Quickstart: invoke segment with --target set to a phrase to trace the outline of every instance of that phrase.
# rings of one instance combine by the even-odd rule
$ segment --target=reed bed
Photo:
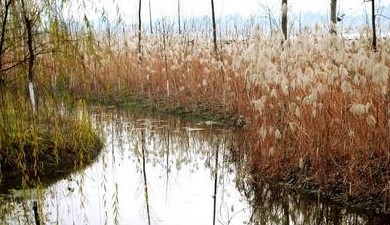
[[[390,132],[389,93],[389,67],[388,40],[382,40],[380,52],[372,52],[369,40],[363,36],[357,40],[347,40],[327,34],[319,30],[305,33],[281,46],[276,41],[261,46],[261,34],[257,35],[259,41],[254,42],[241,58],[248,63],[246,77],[252,97],[251,103],[255,110],[253,124],[257,124],[252,133],[251,156],[250,164],[255,174],[261,174],[302,189],[317,190],[320,195],[341,201],[351,200],[355,204],[366,204],[368,199],[373,202],[380,201],[382,206],[378,210],[388,211],[389,192],[388,188],[389,172],[389,136]],[[256,52],[261,54],[254,56]]]
[[[169,109],[174,109],[184,113],[211,113],[229,121],[234,125],[245,125],[250,140],[248,149],[243,149],[248,155],[248,171],[260,181],[280,181],[298,189],[315,190],[323,196],[343,201],[365,202],[368,198],[381,206],[380,210],[389,212],[390,181],[390,138],[389,69],[390,63],[388,39],[380,39],[377,52],[372,51],[368,35],[362,33],[358,39],[350,40],[329,34],[319,28],[307,29],[283,43],[281,34],[266,35],[259,27],[255,27],[250,37],[219,41],[219,53],[216,55],[209,40],[201,36],[165,34],[143,35],[141,55],[137,53],[137,38],[124,33],[108,44],[101,41],[95,48],[97,57],[84,58],[84,69],[91,77],[64,76],[69,89],[75,96],[108,101],[112,104],[138,100]],[[69,70],[69,65],[58,65],[60,71]]]

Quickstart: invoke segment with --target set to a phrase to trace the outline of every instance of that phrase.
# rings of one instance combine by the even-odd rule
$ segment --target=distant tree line
[[[330,33],[334,35],[337,35],[337,22],[343,18],[337,16],[337,0],[331,0],[330,7]],[[375,52],[377,49],[376,25],[375,3],[375,0],[362,0],[365,2],[370,2],[372,3],[371,7],[372,23],[372,47]],[[287,27],[287,0],[282,0],[282,8],[281,25],[285,40],[288,38]]]
[[[337,11],[337,6],[338,0],[330,0],[330,27],[329,32],[334,35],[337,35],[337,23],[343,19],[343,16],[338,16]],[[281,11],[281,29],[284,36],[284,40],[288,40],[288,0],[282,0]],[[211,0],[211,25],[213,42],[215,50],[217,49],[217,35],[216,26],[215,11],[214,0]],[[373,49],[376,50],[376,43],[375,14],[375,0],[360,0],[366,2],[372,2],[372,34],[373,32],[372,43]],[[181,19],[181,5],[180,0],[177,0],[177,18],[178,30],[179,34],[182,34]],[[141,48],[140,42],[141,40],[141,0],[139,0],[139,12],[138,10],[139,24],[138,28],[139,36],[139,52]],[[149,0],[149,18],[150,32],[153,33],[151,13],[151,0]]]

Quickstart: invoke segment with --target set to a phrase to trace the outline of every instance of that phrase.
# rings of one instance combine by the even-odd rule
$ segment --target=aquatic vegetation
[[[133,99],[144,101],[166,108],[178,109],[182,112],[213,113],[236,124],[236,120],[244,118],[246,129],[250,130],[251,141],[248,165],[255,174],[267,174],[264,178],[292,183],[296,188],[310,188],[327,193],[335,193],[338,199],[363,199],[374,195],[382,204],[390,199],[390,194],[385,186],[390,175],[390,169],[387,163],[389,155],[388,147],[390,143],[389,104],[389,74],[390,59],[386,39],[378,40],[378,52],[371,51],[370,43],[365,35],[355,40],[349,40],[329,34],[318,27],[314,30],[306,29],[281,45],[282,34],[270,35],[255,27],[249,39],[238,39],[228,42],[220,41],[220,58],[215,58],[210,42],[201,35],[194,37],[189,34],[180,35],[166,34],[144,35],[142,59],[138,61],[136,40],[123,34],[126,38],[118,38],[118,41],[110,46],[100,45],[101,62],[93,67],[96,78],[83,82],[75,82],[83,87],[70,86],[78,95],[96,98],[110,99],[116,103]]]
[[[12,188],[17,188],[41,185],[52,182],[56,179],[56,174],[67,174],[74,170],[81,168],[94,160],[102,147],[102,140],[98,133],[93,129],[85,106],[81,104],[74,111],[67,114],[60,114],[55,109],[49,108],[38,110],[37,114],[33,115],[28,102],[21,101],[13,105],[10,101],[4,101],[10,104],[3,104],[0,114],[0,160],[1,166],[0,175],[0,189],[5,190]],[[23,102],[25,107],[20,107]]]
[[[252,89],[258,88],[252,98],[258,112],[261,116],[255,117],[254,125],[258,132],[253,132],[252,157],[250,161],[258,179],[263,180],[262,173],[275,179],[288,183],[294,187],[321,190],[324,196],[339,200],[353,199],[359,202],[373,195],[382,206],[379,210],[385,210],[390,193],[386,193],[386,182],[390,175],[388,163],[389,152],[388,148],[390,131],[387,126],[389,115],[388,69],[389,63],[389,53],[384,50],[376,53],[369,50],[364,38],[352,41],[326,34],[312,34],[309,38],[302,34],[297,37],[268,57],[265,43],[256,43],[257,52],[266,52],[257,58],[266,57],[264,61],[273,66],[263,66],[259,68],[252,54],[242,54],[242,60],[249,62],[246,79]],[[267,135],[268,127],[282,131],[282,138],[277,140],[271,135]],[[272,79],[267,78],[266,72],[275,68],[279,68]],[[287,82],[278,81],[280,73]],[[382,40],[381,46],[388,44],[386,40]],[[268,154],[268,149],[272,149],[272,154]],[[298,52],[301,48],[306,54]],[[289,86],[284,90],[285,85]]]
[[[0,13],[2,18],[0,41],[0,183],[1,189],[37,186],[44,183],[46,178],[53,179],[59,171],[64,171],[68,168],[80,168],[86,163],[90,162],[98,153],[102,145],[102,140],[93,129],[85,105],[79,104],[70,96],[67,82],[72,83],[73,75],[83,80],[85,76],[84,60],[92,60],[94,41],[90,24],[86,15],[82,24],[75,18],[63,17],[76,5],[66,1],[36,2],[14,1],[5,1],[0,8]],[[78,10],[86,10],[88,1],[78,4]]]
[[[153,35],[143,34],[142,48],[138,47],[137,39],[130,30],[117,24],[105,30],[97,31],[81,28],[79,34],[80,46],[71,45],[55,46],[67,50],[72,57],[58,52],[36,58],[36,79],[42,87],[51,87],[53,95],[101,101],[112,105],[130,101],[146,102],[154,107],[175,110],[181,113],[213,114],[233,125],[239,125],[249,131],[250,144],[246,146],[248,170],[260,180],[279,181],[290,184],[296,188],[314,189],[343,200],[354,199],[365,199],[373,196],[381,203],[389,202],[390,194],[387,183],[390,178],[389,158],[390,134],[390,118],[389,75],[390,59],[387,39],[378,40],[378,51],[372,51],[369,39],[363,32],[357,40],[348,40],[342,37],[329,34],[318,26],[313,29],[306,28],[281,44],[284,37],[281,32],[266,33],[258,26],[253,26],[252,33],[237,34],[233,39],[222,36],[218,45],[220,55],[214,55],[214,47],[209,39],[206,26],[195,33],[183,31],[180,35],[174,33],[167,21],[162,21]],[[15,127],[24,131],[14,135],[16,140],[22,140],[28,143],[18,143],[35,150],[48,139],[34,135],[53,129],[47,129],[59,115],[46,114],[46,127],[29,127],[29,119],[25,123],[27,127]],[[78,134],[66,133],[46,145],[59,146],[69,140],[74,143],[82,138]],[[76,146],[83,154],[93,142],[89,139]],[[9,117],[18,118],[17,112],[28,111],[28,107],[24,106],[23,110],[8,109]],[[73,125],[78,129],[88,131],[86,124]],[[15,161],[26,156],[13,153]],[[388,211],[388,206],[384,203],[383,210]],[[3,130],[13,130],[12,125]],[[57,102],[50,107],[59,107]],[[92,138],[91,134],[87,133],[87,138]],[[37,152],[29,151],[34,156]]]

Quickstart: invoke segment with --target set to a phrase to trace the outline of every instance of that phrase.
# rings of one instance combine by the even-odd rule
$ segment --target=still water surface
[[[133,225],[152,224],[167,225],[258,224],[374,224],[378,218],[374,216],[354,213],[342,208],[304,200],[285,193],[267,189],[254,192],[247,187],[244,166],[233,159],[230,151],[245,145],[244,135],[211,123],[200,123],[187,121],[173,117],[148,115],[144,112],[126,111],[112,109],[92,115],[95,126],[105,131],[105,147],[95,162],[84,170],[76,172],[48,187],[28,190],[16,190],[0,195],[0,224],[36,224],[33,207],[36,202],[41,224],[126,224]]]

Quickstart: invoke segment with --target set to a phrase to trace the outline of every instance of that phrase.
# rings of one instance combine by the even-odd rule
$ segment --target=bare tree
[[[150,33],[153,34],[152,20],[151,9],[151,0],[149,0],[149,21],[150,29]]]
[[[25,28],[27,37],[26,38],[26,43],[27,45],[29,58],[28,59],[28,85],[29,95],[33,113],[35,114],[36,110],[36,102],[34,90],[34,69],[35,57],[35,53],[33,45],[33,24],[34,22],[27,10],[24,0],[21,0],[22,10]]]
[[[372,4],[372,25],[373,35],[372,46],[374,51],[378,50],[377,49],[377,45],[376,28],[376,23],[375,6],[375,0],[371,0]]]
[[[273,14],[271,9],[269,5],[263,5],[263,9],[266,15],[265,17],[264,15],[264,19],[267,19],[269,24],[269,29],[271,37],[272,36],[274,32],[274,27],[279,27],[279,23]]]
[[[282,14],[281,25],[285,40],[287,40],[287,34],[288,36],[287,31],[287,0],[282,0]]]
[[[141,54],[141,37],[142,27],[141,14],[142,0],[139,0],[138,17],[138,53]]]
[[[330,9],[331,7],[330,13],[331,11],[330,16],[331,17],[330,32],[332,34],[337,34],[337,11],[336,13],[337,9],[337,0],[331,0]]]
[[[2,71],[3,55],[4,44],[7,27],[7,23],[9,10],[13,0],[9,0],[5,2],[4,9],[4,14],[2,19],[2,23],[0,41],[0,71]],[[3,80],[2,73],[0,76],[0,80]],[[1,88],[1,84],[0,82],[0,86]]]
[[[214,7],[214,0],[211,0],[212,16],[212,29],[213,37],[214,51],[217,56],[217,45],[216,28],[215,12]]]

